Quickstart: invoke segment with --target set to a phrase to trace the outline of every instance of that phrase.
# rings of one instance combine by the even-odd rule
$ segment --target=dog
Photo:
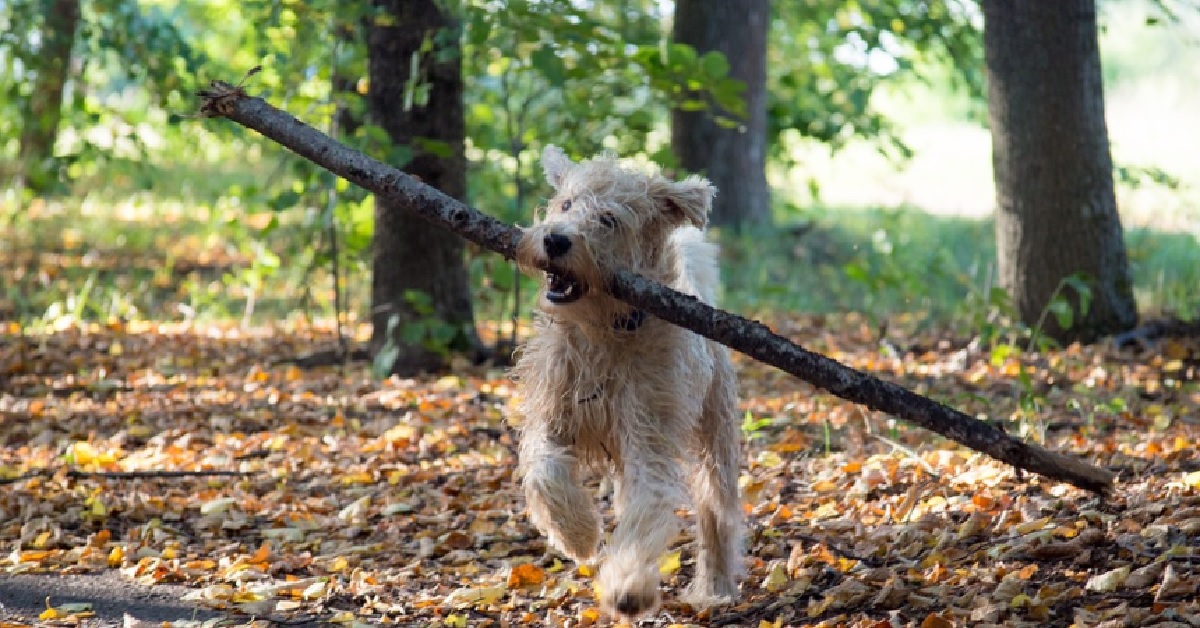
[[[582,483],[588,472],[601,472],[612,479],[616,525],[606,547],[597,580],[601,608],[631,622],[657,610],[661,602],[659,560],[681,529],[675,510],[690,500],[696,512],[698,547],[695,577],[684,599],[697,608],[734,601],[743,574],[743,519],[738,487],[740,448],[735,372],[725,347],[618,301],[604,290],[608,269],[626,268],[712,304],[719,281],[716,245],[705,241],[705,230],[715,188],[700,176],[675,181],[604,155],[576,163],[552,145],[543,151],[542,166],[554,194],[518,243],[517,261],[524,272],[539,273],[538,266],[552,261],[564,274],[546,274],[539,295],[533,335],[518,351],[511,375],[518,386],[519,472],[531,521],[554,547],[575,561],[585,562],[597,556],[602,524],[596,505]]]

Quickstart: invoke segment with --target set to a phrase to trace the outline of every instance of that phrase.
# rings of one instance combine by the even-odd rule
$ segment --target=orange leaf
[[[921,624],[921,628],[954,628],[954,623],[938,614],[932,613],[923,620]]]
[[[508,578],[508,586],[510,589],[543,584],[546,576],[544,570],[536,565],[529,563],[522,563],[514,566]]]
[[[265,563],[268,561],[270,554],[270,549],[268,544],[265,541],[248,561],[254,563]]]

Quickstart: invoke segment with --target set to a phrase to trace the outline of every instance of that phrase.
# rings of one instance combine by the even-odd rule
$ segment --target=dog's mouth
[[[547,281],[545,294],[546,300],[555,305],[562,305],[574,302],[581,298],[585,293],[585,288],[581,283],[571,277],[547,273],[546,275]]]

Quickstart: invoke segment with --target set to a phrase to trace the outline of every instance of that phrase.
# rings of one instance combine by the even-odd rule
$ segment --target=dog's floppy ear
[[[716,188],[707,180],[698,176],[691,176],[684,180],[677,182],[670,182],[661,190],[659,202],[663,203],[668,214],[672,215],[678,220],[680,224],[689,223],[700,229],[704,229],[707,224],[713,198],[716,193]]]
[[[554,145],[547,145],[544,149],[542,154],[541,161],[547,182],[556,189],[559,187],[566,172],[575,163],[570,160],[562,149]]]

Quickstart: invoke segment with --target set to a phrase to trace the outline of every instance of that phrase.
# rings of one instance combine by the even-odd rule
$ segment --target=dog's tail
[[[713,304],[720,280],[718,256],[719,251],[717,245],[706,240],[704,231],[691,226],[681,226],[670,235],[669,246],[675,253],[675,266],[676,278],[671,287],[682,292],[695,296],[709,304]]]

